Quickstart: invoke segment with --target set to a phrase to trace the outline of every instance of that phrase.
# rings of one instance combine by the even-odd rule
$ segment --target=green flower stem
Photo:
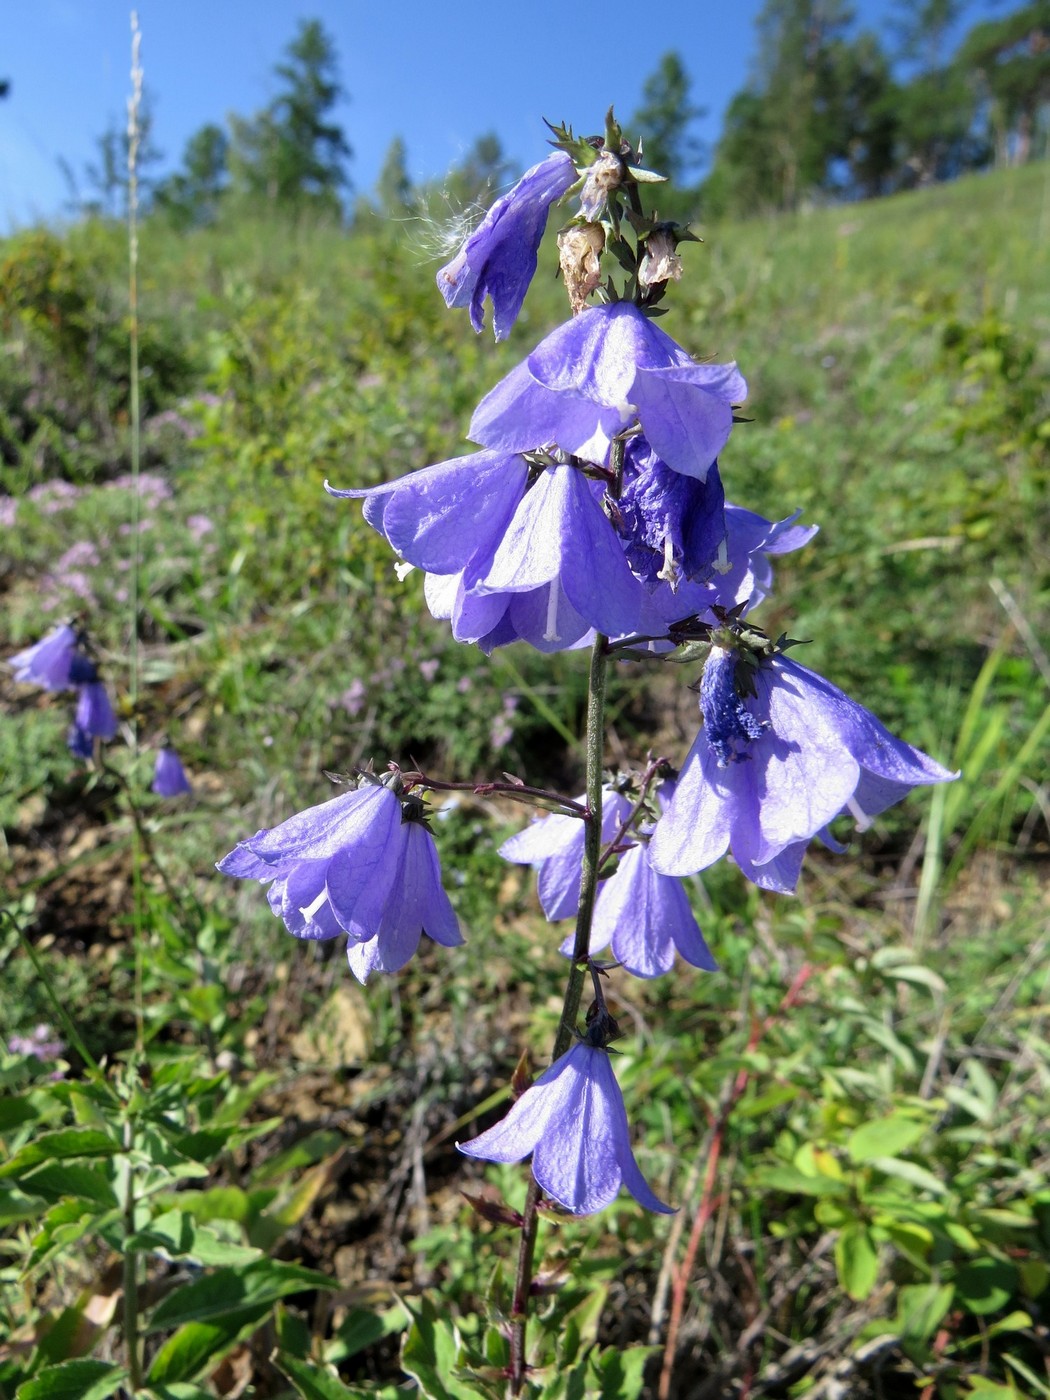
[[[608,639],[599,633],[592,648],[589,681],[586,750],[586,811],[580,897],[573,950],[560,1021],[552,1054],[552,1063],[566,1053],[572,1043],[587,973],[587,956],[599,873],[601,846],[605,700],[608,664]],[[528,1309],[539,1220],[538,1207],[542,1190],[533,1178],[528,1189],[522,1219],[520,1244],[511,1314],[510,1395],[520,1396],[526,1380],[525,1346]]]
[[[123,1263],[123,1312],[125,1345],[128,1373],[128,1388],[133,1394],[142,1389],[143,1383],[139,1329],[138,1280],[138,1251],[125,1247]],[[125,1240],[134,1235],[136,1226],[135,1167],[133,1161],[134,1132],[132,1120],[127,1118],[124,1125],[124,1145],[127,1156],[127,1174],[124,1205]]]

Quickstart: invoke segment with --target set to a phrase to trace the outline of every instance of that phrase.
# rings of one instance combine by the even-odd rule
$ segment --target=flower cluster
[[[76,693],[75,711],[67,735],[67,746],[73,755],[86,761],[95,757],[96,744],[112,740],[118,732],[118,718],[108,691],[101,677],[84,628],[62,622],[39,641],[7,659],[16,680],[55,692],[73,689]],[[192,791],[179,757],[168,742],[157,751],[152,789],[159,796],[168,798]]]
[[[749,619],[772,587],[772,559],[808,544],[817,530],[791,514],[773,522],[725,499],[720,463],[748,388],[736,365],[697,358],[655,324],[659,301],[684,270],[679,248],[689,230],[646,215],[640,191],[659,176],[645,171],[609,113],[604,139],[581,140],[555,127],[554,150],[499,200],[436,279],[448,307],[466,308],[478,333],[490,299],[496,340],[506,339],[522,307],[553,206],[567,208],[557,247],[572,316],[538,343],[477,405],[467,433],[476,450],[379,485],[328,489],[333,496],[363,499],[365,518],[407,565],[423,571],[426,604],[459,640],[486,651],[522,640],[544,653],[592,645],[595,656],[705,661],[698,681],[701,729],[675,780],[656,762],[639,779],[601,779],[591,758],[587,793],[503,843],[503,857],[537,868],[540,903],[549,921],[576,918],[577,930],[561,944],[576,977],[589,967],[596,992],[586,1031],[518,1099],[503,1121],[460,1146],[469,1155],[507,1163],[531,1155],[534,1178],[553,1200],[574,1213],[609,1205],[623,1184],[648,1210],[665,1211],[638,1169],[608,1047],[617,1033],[601,990],[602,952],[636,977],[660,977],[680,959],[700,970],[717,968],[681,882],[728,854],[748,879],[768,889],[792,891],[810,840],[842,850],[830,825],[845,813],[863,825],[916,786],[949,780],[953,774],[891,734],[861,706],[786,654],[793,642],[769,640]],[[351,967],[358,977],[402,967],[424,933],[449,947],[460,940],[417,797],[403,794],[396,770],[240,843],[218,866],[227,874],[269,882],[269,904],[294,935],[310,939],[346,933]],[[624,277],[602,283],[602,258],[610,252]]]

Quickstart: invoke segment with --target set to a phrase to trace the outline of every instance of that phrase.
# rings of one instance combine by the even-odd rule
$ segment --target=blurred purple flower
[[[0,496],[0,527],[12,527],[16,521],[18,501],[13,497],[6,496]]]
[[[841,850],[827,834],[827,824],[846,809],[864,823],[905,796],[912,787],[950,780],[957,776],[887,731],[873,715],[819,675],[780,654],[748,666],[746,687],[737,682],[737,651],[714,645],[707,660],[701,686],[703,726],[686,759],[668,809],[658,823],[649,851],[654,869],[669,875],[687,875],[710,866],[729,850],[746,876],[761,887],[790,892],[795,887],[805,846],[815,835]]]
[[[531,825],[507,840],[499,847],[499,855],[511,862],[531,865],[538,870],[538,892],[541,905],[548,920],[554,921],[575,916],[578,909],[584,840],[584,822],[580,817],[556,814],[536,819]],[[611,788],[604,788],[603,792],[601,834],[603,844],[613,840],[631,811],[633,805],[627,797]]]
[[[606,1050],[581,1041],[560,1058],[525,1091],[502,1121],[473,1139],[456,1145],[465,1155],[497,1162],[517,1162],[532,1153],[532,1172],[538,1184],[554,1200],[574,1214],[591,1214],[610,1204],[624,1185],[644,1209],[661,1213],[674,1213],[649,1188],[634,1157],[623,1099]]]
[[[36,644],[17,653],[8,659],[8,663],[14,670],[14,678],[19,681],[38,685],[47,690],[56,691],[69,688],[71,684],[70,671],[78,643],[77,632],[68,624],[61,624],[53,629]]]
[[[117,718],[103,683],[95,677],[77,685],[78,698],[74,721],[67,736],[67,745],[74,755],[85,758],[91,758],[94,739],[109,740],[116,736],[118,725]],[[87,661],[88,674],[97,677],[94,666]]]
[[[41,483],[31,488],[26,494],[27,498],[35,503],[43,514],[51,515],[67,507],[82,494],[81,489],[73,484],[64,480],[60,479]]]
[[[193,539],[198,542],[206,535],[214,530],[214,523],[208,516],[201,514],[193,514],[188,516],[186,522],[188,530]]]
[[[435,658],[429,658],[419,663],[419,672],[425,683],[429,685],[434,681],[440,665],[439,659]]]
[[[616,871],[599,885],[588,953],[594,956],[610,945],[613,957],[632,975],[642,978],[658,977],[672,969],[676,952],[687,962],[706,971],[717,971],[717,964],[704,939],[680,879],[658,873],[650,865],[647,844],[635,844],[623,853]],[[562,943],[560,952],[571,957],[575,939],[571,933]]]
[[[340,696],[336,703],[348,713],[351,717],[355,717],[363,707],[366,691],[366,687],[360,678],[355,678],[350,685]]]
[[[157,751],[153,781],[151,785],[151,791],[164,798],[172,798],[182,794],[192,792],[192,787],[186,775],[179,756],[171,746],[166,745]]]
[[[49,1025],[40,1023],[27,1035],[11,1035],[6,1045],[10,1053],[32,1057],[45,1062],[57,1059],[64,1053],[66,1046]]]
[[[572,160],[565,152],[557,151],[526,172],[507,194],[495,201],[476,230],[468,237],[455,257],[437,273],[437,284],[448,308],[469,307],[471,325],[479,334],[484,326],[484,300],[487,295],[492,301],[495,340],[506,339],[517,317],[537,266],[537,255],[551,205],[569,190],[578,177]]]
[[[272,829],[264,829],[237,846],[216,865],[225,875],[271,882],[268,892],[270,907],[297,938],[328,939],[344,931],[349,935],[348,958],[352,971],[363,982],[372,971],[396,972],[410,960],[423,933],[448,947],[463,942],[456,917],[442,885],[434,840],[423,823],[424,806],[417,798],[400,799],[392,789],[375,780],[363,779],[362,786],[294,816]]]
[[[553,332],[483,399],[474,413],[468,436],[487,449],[511,453],[532,450],[554,441],[561,449],[600,464],[606,461],[612,438],[638,417],[651,449],[670,468],[703,481],[731,433],[733,405],[746,398],[747,387],[735,364],[700,365],[630,302],[591,307]]]

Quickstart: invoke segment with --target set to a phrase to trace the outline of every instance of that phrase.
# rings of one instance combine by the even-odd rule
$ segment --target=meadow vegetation
[[[523,813],[458,795],[433,825],[467,945],[428,949],[398,977],[356,986],[337,946],[291,940],[258,894],[215,875],[212,863],[240,838],[328,795],[325,772],[391,759],[460,781],[509,774],[579,791],[586,659],[462,648],[426,613],[418,574],[397,579],[385,543],[322,485],[369,485],[459,453],[473,404],[564,313],[550,249],[511,341],[494,349],[440,303],[423,220],[370,225],[353,234],[307,216],[177,232],[158,218],[141,233],[141,351],[144,403],[140,617],[128,613],[134,485],[129,475],[126,240],[120,225],[90,219],[60,233],[29,229],[0,243],[0,577],[8,652],[75,610],[86,615],[116,693],[128,695],[131,626],[139,629],[142,681],[135,724],[146,744],[170,733],[194,782],[195,797],[169,804],[148,794],[151,756],[116,743],[96,770],[66,752],[64,701],[0,678],[0,1009],[0,1395],[25,1400],[99,1400],[126,1388],[174,1400],[210,1395],[499,1395],[505,1340],[496,1322],[510,1287],[509,1233],[461,1194],[521,1204],[525,1171],[467,1162],[453,1145],[492,1121],[526,1038],[538,1068],[558,1017],[558,930],[544,924],[527,874],[493,854]],[[617,1063],[646,1176],[678,1216],[646,1216],[626,1196],[596,1218],[545,1220],[535,1393],[558,1396],[904,1396],[948,1400],[1050,1395],[1050,1045],[1047,1030],[1050,666],[1047,656],[1050,420],[1050,164],[1044,162],[869,203],[705,228],[665,326],[696,356],[740,360],[752,393],[723,463],[737,503],[767,513],[786,500],[823,528],[803,555],[782,559],[761,626],[810,640],[802,658],[963,777],[894,808],[842,856],[810,852],[797,899],[761,893],[727,867],[690,883],[718,974],[684,967],[650,984],[612,975],[625,1035]],[[621,662],[610,689],[610,754],[683,756],[697,725],[684,679]],[[63,1047],[42,1060],[27,1040],[40,1025]]]

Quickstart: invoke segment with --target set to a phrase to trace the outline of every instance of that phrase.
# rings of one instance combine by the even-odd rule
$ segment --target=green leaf
[[[68,1197],[79,1197],[104,1207],[117,1207],[118,1201],[112,1183],[104,1172],[80,1163],[66,1162],[62,1163],[46,1163],[22,1179],[23,1190],[53,1201]]]
[[[897,1317],[902,1339],[923,1343],[930,1339],[947,1313],[953,1300],[954,1292],[952,1285],[925,1284],[901,1287],[897,1302]]]
[[[346,1400],[352,1393],[331,1371],[312,1362],[299,1359],[278,1351],[273,1359],[276,1366],[289,1380],[303,1400]]]
[[[384,1337],[408,1328],[412,1319],[402,1306],[396,1305],[380,1313],[354,1307],[340,1325],[335,1336],[324,1348],[324,1361],[338,1365]]]
[[[911,1146],[923,1136],[927,1127],[926,1123],[898,1114],[892,1115],[863,1124],[852,1132],[847,1139],[847,1152],[854,1163],[869,1162],[877,1158],[895,1157],[900,1152]]]
[[[958,1269],[955,1276],[956,1297],[973,1315],[982,1316],[998,1311],[1006,1305],[1017,1290],[1018,1278],[1016,1267],[1011,1262],[990,1257],[970,1261]]]
[[[161,1301],[148,1318],[144,1331],[152,1332],[196,1321],[202,1321],[261,1304],[269,1305],[281,1298],[312,1289],[338,1289],[338,1282],[329,1276],[295,1265],[267,1260],[246,1269],[223,1268],[208,1276],[179,1289]]]
[[[810,1176],[795,1168],[786,1166],[758,1169],[752,1174],[755,1185],[775,1190],[812,1196],[846,1197],[850,1193],[847,1183],[828,1176]]]
[[[100,1130],[71,1128],[42,1134],[21,1148],[5,1163],[0,1166],[0,1177],[17,1177],[44,1163],[70,1158],[100,1156],[116,1154],[121,1150],[119,1142]]]
[[[612,1347],[591,1355],[592,1367],[598,1381],[598,1389],[587,1393],[596,1394],[602,1400],[635,1400],[642,1394],[646,1361],[658,1352],[657,1347],[633,1346],[622,1350]]]
[[[416,1381],[427,1400],[477,1400],[478,1391],[473,1385],[465,1385],[454,1379],[453,1372],[458,1365],[460,1350],[459,1334],[453,1324],[439,1317],[434,1303],[425,1295],[412,1310],[413,1322],[403,1344],[401,1362],[403,1370]]]
[[[26,1097],[6,1096],[0,1099],[0,1133],[8,1131],[13,1128],[35,1120],[40,1116],[39,1111]]]
[[[16,1392],[14,1400],[105,1400],[125,1384],[127,1374],[124,1368],[112,1363],[88,1359],[77,1359],[44,1369],[35,1377],[23,1383]]]
[[[148,1382],[163,1385],[192,1380],[203,1372],[214,1367],[240,1340],[254,1332],[269,1315],[271,1304],[267,1302],[229,1312],[225,1316],[204,1322],[190,1322],[179,1328],[162,1346],[154,1358],[147,1378]]]
[[[915,1163],[894,1157],[877,1156],[870,1158],[868,1164],[883,1174],[905,1181],[935,1195],[942,1196],[948,1194],[948,1189],[944,1183],[931,1172]]]
[[[869,1230],[860,1224],[852,1224],[842,1229],[835,1243],[835,1263],[840,1283],[849,1296],[858,1302],[870,1296],[878,1275],[878,1250]]]

